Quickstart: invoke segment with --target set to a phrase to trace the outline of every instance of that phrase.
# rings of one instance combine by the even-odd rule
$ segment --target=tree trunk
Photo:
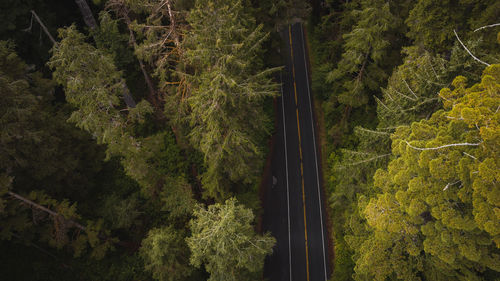
[[[179,52],[180,50],[180,43],[179,36],[176,29],[175,22],[175,18],[172,11],[171,6],[170,0],[165,0],[167,7],[169,15],[169,19],[170,19],[172,33],[176,47],[179,48]]]
[[[45,212],[54,217],[56,217],[65,218],[63,219],[71,224],[69,225],[71,225],[84,231],[86,230],[86,227],[70,219],[66,219],[65,217],[60,214],[47,208],[32,201],[20,195],[10,191],[6,192],[13,197],[29,205],[33,208],[35,208],[44,212]]]
[[[50,33],[47,28],[38,16],[34,10],[31,10],[32,15],[37,21],[40,25],[42,29],[43,29],[45,33],[49,38],[53,44],[53,45],[57,45],[57,43],[53,37]],[[27,29],[31,29],[31,25],[30,27]]]
[[[85,23],[91,30],[98,28],[98,25],[90,9],[86,0],[75,0],[76,4],[77,4],[82,15]],[[123,95],[123,99],[127,106],[127,107],[131,108],[135,108],[136,104],[127,87],[124,82],[123,86],[124,90]]]
[[[76,4],[77,4],[82,15],[85,23],[90,29],[94,29],[98,27],[97,23],[86,1],[87,0],[75,0]]]

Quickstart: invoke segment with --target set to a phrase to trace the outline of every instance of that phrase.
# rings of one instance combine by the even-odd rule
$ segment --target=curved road
[[[271,232],[277,239],[277,244],[272,255],[266,259],[264,274],[269,281],[287,280],[308,281],[326,281],[330,273],[329,266],[325,214],[322,201],[323,195],[320,187],[319,172],[311,99],[310,87],[308,78],[307,59],[303,31],[301,23],[297,23],[282,32],[286,61],[285,69],[280,76],[282,80],[282,94],[278,101],[277,113],[278,125],[272,158],[271,171],[272,175],[268,181],[268,186],[264,199],[263,229]]]

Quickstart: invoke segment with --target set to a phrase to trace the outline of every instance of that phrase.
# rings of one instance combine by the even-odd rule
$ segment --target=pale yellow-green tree
[[[261,235],[256,234],[253,227],[254,217],[252,210],[238,204],[235,198],[226,200],[225,204],[217,203],[206,208],[199,205],[195,210],[190,224],[192,234],[186,240],[191,252],[191,264],[197,267],[203,266],[210,275],[210,281],[256,280],[261,277],[265,256],[271,254],[276,240],[268,233]]]
[[[373,278],[377,280],[395,279],[406,280],[483,280],[500,272],[500,190],[498,186],[500,171],[500,109],[500,65],[491,65],[484,70],[481,82],[468,87],[466,79],[460,75],[452,82],[453,89],[444,88],[440,92],[445,109],[437,111],[430,118],[396,130],[392,137],[392,151],[396,158],[389,163],[387,170],[381,169],[375,174],[374,181],[376,196],[359,201],[360,212],[369,226],[368,231],[358,237],[354,235],[348,238],[356,252],[356,279],[361,280]],[[361,243],[361,247],[355,247],[354,243]],[[374,258],[383,256],[387,258]]]

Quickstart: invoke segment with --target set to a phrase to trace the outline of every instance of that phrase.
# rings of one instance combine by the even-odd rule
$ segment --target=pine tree
[[[210,273],[210,281],[241,280],[254,280],[258,279],[263,268],[265,256],[272,253],[272,248],[275,243],[275,239],[268,234],[262,236],[256,235],[253,229],[252,224],[254,220],[254,216],[251,210],[237,204],[236,199],[229,199],[223,204],[217,203],[206,208],[198,206],[193,213],[194,217],[190,223],[192,235],[186,239],[191,252],[191,262],[194,266],[199,267],[203,264],[207,272]]]
[[[492,0],[470,1],[472,0],[446,0],[437,2],[429,0],[418,0],[405,21],[409,28],[408,37],[414,40],[415,44],[424,48],[433,54],[439,53],[444,54],[448,53],[455,40],[454,30],[461,31],[468,31],[470,35],[474,29],[496,22],[498,16],[499,6],[498,1]],[[489,34],[487,42],[489,43],[494,40],[493,34]],[[486,44],[482,47],[486,49],[496,49],[491,45]]]
[[[116,69],[111,55],[85,42],[85,37],[72,27],[60,31],[62,40],[54,50],[53,56],[49,64],[54,70],[54,78],[65,87],[67,101],[76,108],[69,120],[90,133],[96,138],[98,142],[106,144],[108,157],[118,157],[121,161],[125,172],[141,186],[143,194],[153,199],[160,195],[164,205],[160,208],[171,213],[172,218],[187,219],[194,205],[191,188],[186,179],[187,168],[183,163],[180,150],[176,145],[173,134],[166,130],[141,130],[145,126],[152,109],[148,102],[143,100],[138,103],[135,108],[128,108],[119,98],[123,93],[125,82],[120,71]]]
[[[261,46],[267,35],[262,32],[262,25],[257,26],[241,1],[230,2],[221,0],[197,0],[187,19],[191,27],[183,42],[185,52],[183,57],[187,63],[186,72],[183,74],[190,88],[186,101],[190,108],[188,119],[191,129],[189,136],[193,146],[203,152],[206,170],[202,177],[202,183],[209,196],[221,200],[229,196],[229,186],[231,182],[255,183],[262,163],[262,152],[259,143],[268,132],[269,121],[263,110],[262,104],[263,98],[276,95],[276,86],[269,77],[271,69],[263,70],[259,55]]]
[[[434,56],[418,47],[411,47],[403,49],[405,56],[404,63],[395,70],[389,79],[387,87],[382,90],[383,94],[382,98],[378,100],[377,113],[379,121],[379,127],[391,132],[398,126],[407,125],[428,117],[440,107],[438,92],[440,88],[447,87],[450,80],[450,63],[439,56]]]
[[[399,23],[397,19],[391,12],[390,2],[379,0],[363,0],[360,9],[352,12],[356,22],[351,31],[343,36],[345,40],[342,58],[339,62],[336,69],[330,72],[327,77],[327,82],[339,84],[341,85],[338,91],[338,101],[343,104],[356,107],[366,104],[370,96],[376,93],[384,80],[388,75],[382,66],[383,62],[387,57],[389,44],[388,37],[390,31],[396,29]]]
[[[191,273],[193,269],[189,265],[189,250],[184,239],[185,235],[172,227],[166,227],[162,228],[157,228],[150,230],[147,236],[142,242],[140,253],[145,263],[145,269],[151,272],[153,276],[156,280],[165,281],[185,280]]]
[[[101,259],[107,251],[113,248],[116,239],[110,237],[108,232],[103,229],[102,221],[87,221],[86,226],[76,222],[81,218],[76,209],[76,204],[66,199],[57,200],[46,193],[59,194],[80,188],[78,182],[71,186],[65,186],[66,181],[69,185],[72,180],[86,180],[82,177],[74,176],[72,169],[81,169],[78,162],[73,160],[71,155],[64,155],[73,147],[65,142],[85,141],[77,137],[64,135],[75,133],[64,126],[64,121],[58,118],[49,103],[53,85],[51,81],[44,79],[39,72],[30,73],[27,66],[14,52],[12,44],[0,40],[0,83],[2,102],[0,106],[0,124],[2,128],[0,139],[0,216],[1,223],[0,238],[9,240],[13,237],[18,237],[26,243],[38,240],[58,248],[71,248],[77,257],[90,246],[92,250],[91,255]],[[59,177],[67,177],[65,181]]]

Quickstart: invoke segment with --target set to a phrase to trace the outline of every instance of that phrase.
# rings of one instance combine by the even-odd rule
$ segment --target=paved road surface
[[[267,258],[264,271],[265,277],[272,281],[285,280],[308,281],[326,281],[329,274],[328,250],[326,233],[325,214],[322,203],[323,197],[319,183],[319,179],[317,153],[313,123],[310,88],[308,78],[304,36],[301,23],[296,23],[283,32],[282,37],[286,43],[286,47],[281,50],[286,60],[285,69],[281,72],[282,86],[282,96],[278,100],[277,114],[278,122],[278,128],[272,157],[271,174],[264,202],[263,228],[277,238],[277,243],[273,255]],[[273,176],[277,184],[273,184]]]

